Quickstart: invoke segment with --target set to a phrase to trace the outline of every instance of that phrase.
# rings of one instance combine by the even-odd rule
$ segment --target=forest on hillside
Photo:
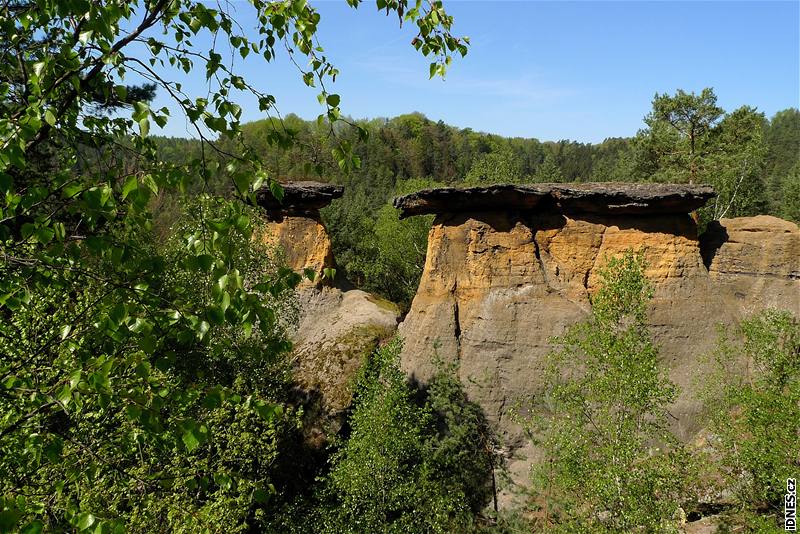
[[[792,107],[769,117],[746,105],[729,113],[716,106],[716,96],[710,88],[696,95],[678,91],[673,95],[656,95],[652,110],[643,110],[645,127],[630,138],[609,138],[598,144],[503,137],[450,126],[414,113],[393,118],[355,121],[367,134],[347,124],[337,126],[333,138],[328,122],[305,121],[290,113],[281,120],[267,119],[242,125],[246,140],[263,160],[270,175],[282,181],[301,180],[327,181],[345,185],[345,197],[323,211],[323,218],[332,236],[339,270],[355,285],[407,306],[414,294],[423,265],[430,217],[401,221],[391,203],[392,197],[428,187],[511,183],[608,181],[693,183],[714,185],[719,199],[701,212],[701,224],[716,218],[768,214],[800,222],[800,111]],[[199,141],[174,138],[157,138],[159,156],[169,161],[184,162],[199,154]],[[340,141],[348,144],[360,165],[342,170],[337,164],[334,149]],[[156,212],[168,225],[177,212],[176,206],[167,203]],[[215,192],[230,196],[233,187],[222,179],[210,181]],[[275,142],[276,133],[296,140],[291,146]]]

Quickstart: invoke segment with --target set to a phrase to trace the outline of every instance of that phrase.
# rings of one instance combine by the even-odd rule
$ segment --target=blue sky
[[[569,2],[444,0],[445,7],[455,19],[454,34],[469,36],[472,44],[466,57],[455,61],[445,80],[428,80],[428,60],[409,46],[415,32],[409,24],[399,29],[397,19],[377,12],[372,1],[354,10],[341,1],[312,2],[322,15],[318,34],[326,53],[341,72],[336,84],[328,89],[341,95],[343,112],[355,118],[389,117],[415,111],[456,126],[509,136],[534,137],[543,140],[569,139],[596,143],[608,137],[633,135],[641,126],[655,92],[694,91],[713,86],[723,108],[729,111],[747,103],[770,116],[780,109],[800,106],[800,2]],[[247,60],[238,67],[259,88],[276,96],[279,110],[313,120],[321,111],[314,89],[306,88],[293,68],[284,60],[268,65]],[[203,95],[204,73],[201,69],[184,81],[189,94]],[[183,120],[174,118],[163,133],[178,136],[188,136]],[[245,121],[262,118],[252,100],[242,101]],[[248,8],[238,3],[239,22],[247,29]],[[155,105],[170,105],[164,95],[159,95]]]

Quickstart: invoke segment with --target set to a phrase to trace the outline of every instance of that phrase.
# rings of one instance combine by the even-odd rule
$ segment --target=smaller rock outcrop
[[[781,279],[800,279],[800,235],[797,224],[765,214],[753,217],[743,217],[731,219],[723,219],[709,223],[707,230],[701,237],[701,249],[711,277],[722,278],[728,276],[760,276]]]
[[[263,188],[256,193],[258,205],[266,211],[266,221],[253,238],[282,249],[285,265],[299,273],[309,269],[316,273],[314,281],[304,280],[298,289],[299,325],[292,337],[295,367],[294,374],[306,413],[305,429],[308,443],[313,446],[323,446],[329,433],[338,431],[343,411],[349,406],[355,377],[365,359],[382,340],[392,336],[396,330],[399,311],[395,305],[359,290],[340,288],[330,277],[322,278],[327,269],[335,269],[335,261],[330,238],[318,211],[343,195],[343,186],[306,181],[283,183],[283,198],[279,202],[268,188]]]
[[[319,210],[343,195],[343,186],[308,181],[282,183],[283,197],[279,202],[268,187],[262,187],[256,194],[257,204],[265,210],[268,222],[255,238],[264,242],[281,247],[285,254],[285,262],[291,269],[301,272],[307,269],[313,270],[316,275],[317,285],[325,270],[335,266],[331,241],[320,217]]]
[[[603,183],[564,184],[556,183],[526,184],[501,184],[482,187],[426,189],[394,199],[394,206],[400,210],[402,218],[414,215],[463,212],[520,210],[555,211],[566,213],[629,214],[659,214],[688,213],[701,207],[715,195],[712,187],[700,185],[621,183]]]
[[[294,353],[297,363],[296,377],[302,389],[319,395],[322,407],[329,415],[337,415],[349,407],[353,393],[354,379],[365,360],[380,342],[392,336],[396,330],[399,310],[394,304],[359,290],[342,291],[335,288],[323,288],[301,295],[303,299],[300,322],[293,340],[295,345]]]
[[[800,231],[797,224],[771,216],[761,215],[753,217],[745,217],[712,221],[700,239],[701,252],[710,277],[720,294],[728,296],[727,308],[732,309],[741,309],[743,313],[756,308],[787,308],[800,315]]]
[[[334,200],[342,197],[344,190],[343,186],[313,181],[297,181],[280,184],[283,190],[283,196],[281,200],[277,199],[268,187],[263,187],[255,193],[258,205],[265,209],[268,215],[273,217],[288,214],[297,215],[305,213],[313,214],[328,205]]]

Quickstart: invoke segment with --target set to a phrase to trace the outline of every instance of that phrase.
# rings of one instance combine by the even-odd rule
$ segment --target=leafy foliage
[[[478,155],[472,165],[464,180],[464,185],[472,186],[477,185],[484,185],[500,183],[513,183],[521,181],[521,166],[519,160],[511,149],[506,146],[500,145],[500,147],[489,152]]]
[[[537,170],[534,178],[536,182],[544,183],[563,182],[563,176],[560,169],[556,163],[555,159],[551,154],[546,155],[544,160]]]
[[[778,215],[785,219],[800,223],[800,162],[798,162],[789,172],[786,176],[773,182],[773,185],[782,201]]]
[[[763,141],[764,116],[752,108],[744,106],[725,116],[720,125],[717,142],[717,152],[709,158],[710,164],[713,174],[706,179],[707,183],[713,185],[718,195],[707,209],[707,217],[715,220],[728,216],[740,216],[753,215],[766,212],[767,199],[763,171],[766,154],[766,148]]]
[[[716,387],[707,400],[713,416],[713,426],[718,438],[715,444],[722,456],[721,462],[726,485],[733,488],[743,509],[773,517],[766,523],[778,524],[777,520],[782,518],[786,479],[796,476],[799,459],[796,445],[800,414],[800,322],[788,311],[766,310],[742,322],[734,333],[723,331],[716,355],[717,371],[711,379],[721,387]],[[735,374],[728,372],[734,365],[740,367],[746,365],[746,374]]]
[[[342,448],[334,453],[326,483],[324,512],[327,517],[327,527],[330,532],[449,532],[461,530],[471,523],[473,513],[485,504],[490,464],[485,450],[471,448],[482,443],[468,440],[478,438],[487,430],[476,408],[466,403],[457,378],[441,376],[431,384],[429,401],[420,406],[415,402],[413,392],[398,364],[400,341],[396,339],[377,351],[361,371],[351,421],[352,432]]]
[[[765,129],[764,138],[767,149],[767,161],[766,166],[769,170],[769,174],[774,177],[781,177],[787,175],[790,169],[796,164],[800,150],[800,110],[792,108],[776,112]]]
[[[254,191],[265,184],[279,194],[281,189],[243,137],[238,96],[247,92],[267,116],[276,116],[275,99],[234,72],[233,56],[253,56],[270,63],[286,51],[306,85],[319,87],[320,121],[333,139],[341,117],[340,97],[325,88],[339,74],[315,39],[321,16],[304,0],[249,2],[256,37],[245,36],[227,2],[213,7],[194,0],[145,0],[98,2],[63,0],[40,2],[15,0],[0,5],[0,388],[0,515],[3,529],[117,531],[121,529],[235,531],[256,526],[268,497],[278,446],[295,422],[286,400],[282,355],[289,349],[284,328],[292,319],[282,304],[300,277],[265,260],[256,272],[252,264],[265,259],[249,246],[255,216],[242,200],[254,201]],[[378,7],[418,26],[414,47],[432,59],[430,74],[443,74],[453,55],[466,53],[467,42],[450,34],[452,19],[438,3],[379,0]],[[149,107],[155,89],[167,93],[199,139],[189,157],[159,159],[156,142],[149,135],[151,123],[165,126],[171,111]],[[164,249],[153,237],[153,206],[179,206],[178,198],[185,193],[217,192],[224,183],[229,201],[203,199],[190,210],[193,218]],[[204,69],[209,89],[203,98],[187,94],[172,73]],[[343,171],[360,165],[347,139],[335,140],[329,154]],[[286,149],[296,142],[290,132],[275,128],[267,140]],[[126,84],[132,76],[142,85]]]
[[[660,531],[669,529],[671,518],[679,506],[685,480],[683,455],[666,428],[666,406],[676,397],[676,388],[657,365],[657,350],[650,338],[645,321],[647,306],[653,290],[644,275],[642,258],[629,250],[622,258],[612,258],[602,272],[600,288],[593,297],[591,318],[570,328],[564,336],[555,340],[562,348],[550,356],[546,373],[546,386],[542,401],[536,404],[536,415],[523,419],[524,427],[543,450],[543,460],[533,468],[534,503],[541,506],[542,530],[617,532],[637,530]]]
[[[752,107],[744,106],[728,114],[715,104],[717,99],[712,89],[706,88],[698,95],[678,90],[674,96],[655,94],[652,111],[645,119],[647,128],[639,132],[635,140],[637,172],[650,180],[668,182],[707,184],[713,185],[718,194],[712,205],[699,211],[702,223],[728,216],[744,216],[764,212],[766,207],[764,167],[767,151],[763,136],[766,119]]]
[[[342,252],[336,256],[338,265],[342,267],[349,278],[362,288],[379,293],[405,307],[409,306],[419,284],[426,254],[428,233],[433,220],[433,216],[417,217],[401,220],[397,209],[387,202],[370,217],[365,196],[358,193],[345,193],[345,200],[325,209],[324,216],[329,227],[333,228],[332,237],[335,250]],[[398,182],[395,191],[397,195],[440,185],[430,180],[412,179]]]
[[[669,181],[699,183],[700,175],[705,169],[704,161],[706,156],[713,152],[713,131],[723,116],[724,111],[716,105],[717,98],[712,89],[706,88],[698,95],[678,90],[674,96],[656,94],[652,103],[654,110],[644,118],[648,128],[641,140],[646,144],[646,150],[655,157],[656,172],[671,171]]]
[[[489,502],[497,513],[497,486],[494,472],[502,467],[497,450],[496,439],[480,407],[468,399],[459,377],[457,362],[445,363],[434,358],[437,371],[425,389],[425,403],[433,415],[433,430],[428,440],[432,470],[448,488],[447,494],[463,494],[463,499],[474,514],[481,514]]]
[[[71,296],[66,306],[62,286],[36,287],[28,303],[3,323],[0,341],[1,352],[10,356],[4,381],[2,461],[4,505],[21,520],[56,530],[83,523],[107,530],[127,525],[127,531],[153,531],[168,523],[172,530],[236,530],[246,524],[257,494],[269,495],[269,474],[280,436],[293,426],[293,415],[282,406],[289,377],[284,356],[289,346],[284,333],[292,320],[293,292],[298,276],[277,266],[270,251],[249,244],[249,235],[237,233],[227,242],[236,252],[226,258],[240,268],[230,271],[230,284],[211,283],[186,264],[202,260],[219,269],[221,251],[199,260],[183,251],[187,237],[199,233],[199,210],[215,221],[234,206],[204,200],[195,205],[161,255],[153,245],[143,252],[167,260],[155,279],[138,278],[140,297],[127,304],[104,308],[105,301],[129,292],[76,273]],[[171,302],[177,308],[167,324],[183,320],[205,322],[200,335],[186,335],[186,330],[167,328],[149,316],[145,304],[151,299]],[[236,285],[259,303],[251,331],[223,318],[236,313]],[[181,317],[202,310],[203,316]],[[112,261],[98,267],[114,268]]]

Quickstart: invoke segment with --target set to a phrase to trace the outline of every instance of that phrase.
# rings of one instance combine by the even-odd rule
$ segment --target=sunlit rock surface
[[[717,324],[732,324],[748,314],[766,307],[786,308],[800,314],[800,232],[797,225],[771,217],[731,219],[712,224],[702,238],[698,238],[696,225],[689,213],[714,196],[708,187],[661,184],[537,184],[423,191],[394,200],[405,215],[437,213],[429,235],[426,263],[418,291],[399,331],[406,342],[401,361],[408,374],[423,384],[433,374],[432,356],[459,361],[461,378],[470,398],[481,406],[506,446],[512,479],[524,485],[533,451],[509,416],[509,409],[522,398],[539,392],[545,356],[553,347],[550,340],[589,315],[589,296],[597,288],[599,268],[627,249],[642,250],[647,261],[647,274],[656,292],[648,315],[652,333],[660,347],[660,360],[682,392],[671,410],[677,435],[688,441],[698,430],[701,406],[697,396],[709,364],[705,358],[717,341]]]
[[[319,210],[343,195],[343,187],[318,182],[302,181],[282,184],[283,196],[280,202],[268,188],[264,187],[256,193],[258,204],[265,211],[268,223],[260,229],[255,238],[272,245],[277,245],[282,249],[285,255],[284,261],[288,267],[299,272],[309,269],[315,273],[315,282],[304,281],[303,286],[318,285],[325,269],[335,268],[331,240],[320,218]]]
[[[711,223],[701,238],[702,249],[709,273],[716,287],[720,287],[722,292],[744,309],[755,305],[759,307],[769,306],[777,307],[793,302],[786,302],[786,296],[794,294],[795,313],[800,312],[797,308],[797,289],[800,278],[800,238],[798,234],[798,226],[791,222],[769,216],[757,216],[722,220]]]

